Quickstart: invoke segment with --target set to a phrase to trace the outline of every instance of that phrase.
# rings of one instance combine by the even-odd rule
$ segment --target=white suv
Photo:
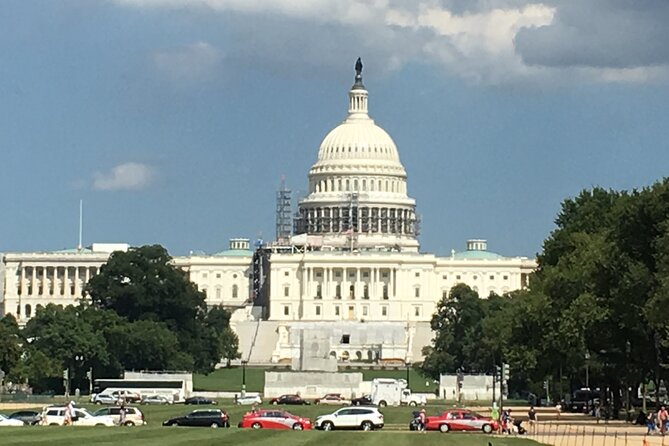
[[[335,429],[361,429],[367,431],[384,427],[384,418],[377,408],[369,407],[346,407],[338,410],[331,414],[316,417],[314,424],[315,428],[327,431]]]
[[[72,419],[72,426],[114,426],[115,424],[113,418],[109,416],[94,416],[84,408],[75,408]],[[66,407],[59,407],[53,406],[51,407],[45,407],[42,414],[42,425],[64,425]]]

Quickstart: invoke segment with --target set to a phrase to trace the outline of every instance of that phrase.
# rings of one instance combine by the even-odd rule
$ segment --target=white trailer
[[[409,388],[406,380],[401,379],[377,378],[372,381],[371,392],[371,397],[373,404],[383,407],[390,405],[392,406],[407,405],[411,406],[424,405],[427,403],[425,395],[414,395]]]

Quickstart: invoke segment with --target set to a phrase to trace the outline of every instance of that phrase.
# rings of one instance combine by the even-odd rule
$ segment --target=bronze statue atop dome
[[[360,57],[358,57],[358,58],[355,65],[356,74],[357,76],[361,76],[363,65]]]

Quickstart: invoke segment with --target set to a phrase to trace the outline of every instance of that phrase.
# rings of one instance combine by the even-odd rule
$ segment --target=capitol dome
[[[372,120],[368,113],[368,93],[362,82],[362,64],[358,59],[355,82],[349,92],[349,105],[346,119],[326,135],[320,146],[317,160],[309,172],[309,195],[300,201],[295,230],[297,234],[322,235],[327,238],[324,243],[335,247],[346,246],[350,249],[387,249],[416,251],[418,247],[415,201],[407,195],[406,172],[400,160],[397,148],[389,134]]]

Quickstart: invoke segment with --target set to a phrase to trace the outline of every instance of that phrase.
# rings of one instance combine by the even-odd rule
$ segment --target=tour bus
[[[93,395],[102,394],[119,396],[128,393],[133,393],[138,394],[140,398],[151,395],[159,395],[164,396],[174,403],[178,403],[183,402],[188,395],[186,383],[184,380],[137,379],[94,379]]]

